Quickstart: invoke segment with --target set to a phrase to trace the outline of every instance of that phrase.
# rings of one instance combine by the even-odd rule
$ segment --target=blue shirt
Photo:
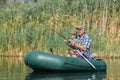
[[[90,46],[91,40],[87,34],[85,34],[80,38],[79,34],[77,37],[78,41],[77,43],[81,46],[86,46],[87,50],[86,48],[86,51],[79,49],[80,52],[84,55],[89,58],[90,54]]]

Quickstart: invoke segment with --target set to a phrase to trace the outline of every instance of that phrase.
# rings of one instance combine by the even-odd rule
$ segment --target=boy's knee
[[[76,55],[72,55],[73,58],[77,58],[77,56]]]

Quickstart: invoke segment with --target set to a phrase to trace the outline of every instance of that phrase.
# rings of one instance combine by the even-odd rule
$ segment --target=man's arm
[[[74,47],[75,47],[82,50],[86,51],[87,50],[86,46],[82,46],[77,44],[78,43],[74,43]]]
[[[82,46],[74,42],[72,42],[67,45],[72,46],[73,46],[79,49],[86,51],[87,49],[87,47],[86,46]]]

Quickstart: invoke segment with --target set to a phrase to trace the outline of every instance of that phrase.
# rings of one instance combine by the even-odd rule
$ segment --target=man
[[[78,40],[78,42],[76,43],[73,42],[69,43],[69,46],[74,46],[78,51],[79,49],[80,54],[81,53],[87,58],[90,58],[90,46],[91,40],[87,34],[85,32],[86,30],[84,26],[79,26],[81,27],[76,28],[78,32],[77,38]],[[78,53],[77,52],[76,57],[80,56],[81,55]]]

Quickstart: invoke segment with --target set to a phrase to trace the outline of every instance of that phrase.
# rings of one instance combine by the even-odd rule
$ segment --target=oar
[[[81,57],[91,66],[94,70],[98,71],[96,67],[86,58],[83,54],[78,51],[80,50],[76,50],[78,54],[80,54]]]

